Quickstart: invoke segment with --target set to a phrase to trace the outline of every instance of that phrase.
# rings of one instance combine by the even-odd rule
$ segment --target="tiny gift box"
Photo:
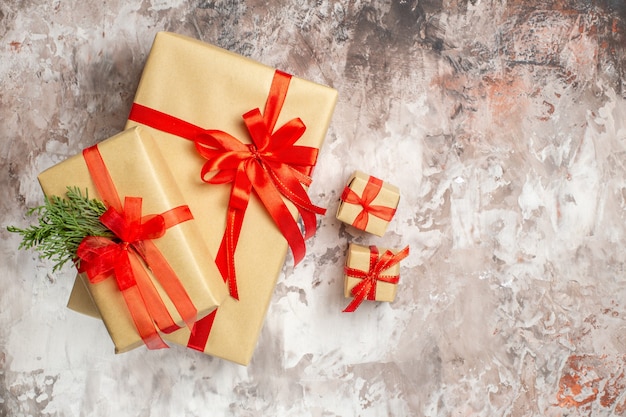
[[[343,222],[351,225],[358,229],[380,236],[384,235],[390,221],[394,215],[400,199],[399,189],[395,186],[357,170],[350,178],[342,194],[336,217]]]
[[[166,347],[158,334],[189,325],[213,312],[227,296],[227,289],[215,264],[207,255],[208,249],[163,157],[151,135],[144,128],[132,128],[112,137],[42,172],[37,178],[46,196],[64,196],[69,186],[87,192],[89,198],[102,200],[108,208],[99,220],[115,233],[113,238],[85,237],[77,251],[84,304],[89,307],[92,299],[112,338],[117,354],[144,344],[151,348]]]
[[[313,235],[316,225],[316,215],[324,211],[311,203],[306,192],[319,149],[324,141],[337,98],[336,90],[286,74],[242,56],[184,36],[162,32],[157,34],[142,75],[127,126],[142,125],[154,136],[197,222],[197,226],[227,283],[231,295],[215,312],[195,325],[193,331],[185,328],[166,335],[166,340],[244,365],[248,364],[253,354],[274,288],[290,247],[296,263],[304,256],[304,239]],[[298,217],[302,219],[305,235],[299,230]],[[70,306],[82,305],[70,299]]]
[[[344,296],[348,298],[352,297],[353,301],[347,306],[344,312],[353,312],[365,300],[383,301],[390,302],[395,300],[400,273],[400,262],[409,255],[408,246],[401,250],[393,250],[381,248],[374,246],[363,246],[350,243],[344,269]]]

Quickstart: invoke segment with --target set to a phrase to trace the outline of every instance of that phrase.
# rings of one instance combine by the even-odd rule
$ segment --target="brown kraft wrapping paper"
[[[161,213],[186,203],[156,144],[148,132],[142,128],[132,128],[98,144],[98,148],[115,185],[118,194],[122,200],[126,196],[142,197],[142,215]],[[168,228],[163,237],[152,240],[176,274],[198,312],[198,319],[208,315],[227,297],[227,290],[214,262],[206,256],[208,249],[198,230],[197,222],[193,219]],[[142,345],[143,341],[136,329],[122,295],[113,277],[92,285],[84,274],[79,274],[75,287],[80,289],[77,301],[83,305],[79,308],[96,313],[101,316],[114,343],[116,352],[121,353]],[[64,196],[68,186],[75,186],[89,194],[90,198],[98,198],[98,194],[83,157],[80,153],[42,172],[38,178],[45,195]],[[178,312],[156,280],[151,277],[176,325],[185,326]]]
[[[140,82],[134,103],[154,109],[203,128],[220,130],[228,133],[244,143],[251,143],[241,115],[255,108],[264,109],[275,69],[205,43],[179,35],[163,32],[157,34]],[[287,242],[254,193],[246,210],[241,233],[235,254],[239,301],[227,297],[218,310],[203,352],[244,365],[251,360],[276,282],[284,264],[288,248]],[[211,253],[217,253],[225,229],[226,213],[232,184],[207,184],[201,181],[200,173],[205,160],[198,154],[192,141],[146,127],[152,133],[177,181]],[[324,140],[337,98],[336,90],[293,76],[277,124],[277,128],[297,116],[306,124],[306,130],[296,145],[320,148]],[[182,329],[164,337],[170,341],[187,347],[190,334],[189,329]],[[295,218],[297,211],[288,203]],[[134,126],[135,122],[129,121],[128,126]]]

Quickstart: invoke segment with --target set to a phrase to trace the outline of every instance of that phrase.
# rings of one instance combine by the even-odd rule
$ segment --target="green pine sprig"
[[[90,199],[86,189],[84,195],[78,187],[67,187],[66,198],[52,196],[46,199],[44,205],[30,209],[26,215],[38,215],[38,224],[22,229],[8,225],[7,230],[21,235],[23,239],[18,249],[27,249],[34,248],[40,252],[40,257],[54,261],[53,272],[59,269],[69,261],[76,262],[76,251],[81,241],[87,236],[101,236],[113,238],[114,234],[100,222],[99,218],[106,211],[106,207],[102,201],[95,199]]]

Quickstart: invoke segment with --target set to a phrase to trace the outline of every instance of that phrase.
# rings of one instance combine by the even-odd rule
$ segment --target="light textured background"
[[[26,209],[43,201],[35,176],[42,170],[122,129],[146,55],[157,30],[169,30],[196,37],[339,90],[340,98],[310,192],[315,203],[329,207],[303,263],[294,268],[289,260],[280,278],[253,361],[247,368],[176,347],[155,353],[140,349],[116,357],[103,325],[64,308],[74,275],[69,268],[55,275],[33,252],[17,251],[18,238],[0,230],[0,416],[588,416],[626,415],[626,6],[623,0],[520,0],[300,1],[66,0],[6,0],[0,3],[0,213],[3,224],[27,225]],[[355,314],[342,314],[342,264],[350,241],[396,247],[411,245],[412,255],[403,262],[400,292],[395,303],[366,303]],[[398,212],[384,238],[367,235],[340,224],[333,216],[345,180],[357,168],[398,185],[403,193]]]

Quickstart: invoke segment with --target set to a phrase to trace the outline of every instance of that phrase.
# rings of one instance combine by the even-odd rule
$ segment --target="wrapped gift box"
[[[342,194],[336,217],[343,222],[370,233],[380,236],[384,235],[390,221],[394,215],[400,199],[399,189],[395,186],[357,170],[350,178]]]
[[[344,269],[344,297],[349,298],[354,297],[355,301],[344,311],[354,311],[363,300],[369,300],[390,302],[395,300],[400,273],[400,261],[408,255],[409,251],[408,247],[401,250],[395,250],[370,246],[363,246],[350,243]]]
[[[144,128],[133,128],[101,142],[97,147],[121,200],[128,196],[142,197],[142,215],[163,213],[176,207],[185,205],[185,201],[163,157],[151,135]],[[197,319],[207,316],[227,297],[227,290],[215,263],[207,256],[208,248],[198,229],[197,221],[193,219],[170,226],[162,237],[151,240],[175,273],[197,311]],[[135,326],[115,279],[107,279],[95,284],[90,283],[84,273],[79,276],[89,290],[83,292],[82,303],[85,308],[92,306],[91,297],[111,336],[117,353],[140,346],[143,342]],[[90,198],[98,198],[99,194],[82,155],[76,155],[42,172],[38,178],[44,193],[48,196],[64,196],[68,186],[74,186],[87,191]],[[185,326],[185,322],[148,268],[146,269],[173,320],[178,326]]]
[[[241,56],[202,42],[179,35],[164,32],[157,34],[137,90],[134,109],[138,107],[152,109],[176,119],[156,128],[147,127],[166,156],[166,161],[197,221],[198,226],[212,253],[218,253],[224,232],[232,184],[206,184],[201,179],[201,170],[207,161],[200,156],[192,140],[164,132],[172,124],[185,130],[188,124],[208,129],[226,132],[246,144],[250,143],[250,136],[241,116],[253,109],[264,109],[276,70]],[[246,210],[234,258],[236,269],[239,300],[229,298],[222,303],[212,323],[205,322],[210,328],[207,342],[190,341],[190,330],[182,329],[166,336],[166,339],[182,345],[189,345],[208,354],[242,364],[248,364],[254,351],[276,282],[284,264],[288,248],[287,242],[261,202],[253,192]],[[295,145],[321,148],[338,97],[334,89],[292,76],[276,127],[299,117],[307,128]],[[294,206],[288,202],[290,213],[295,219],[298,214]],[[138,125],[133,110],[128,126]]]

